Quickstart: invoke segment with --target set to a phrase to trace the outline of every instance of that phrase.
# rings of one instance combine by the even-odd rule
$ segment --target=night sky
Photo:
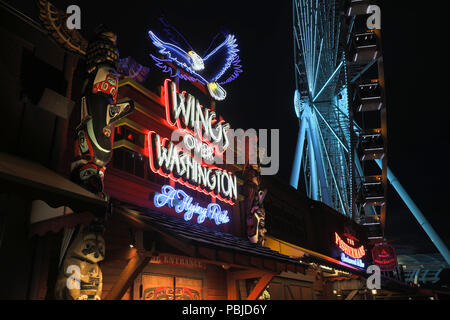
[[[142,64],[150,67],[150,73],[161,75],[148,54],[152,48],[146,31],[159,25],[157,19],[162,14],[181,32],[197,52],[202,53],[207,49],[213,37],[220,31],[226,30],[236,35],[239,46],[242,65],[244,71],[238,79],[224,87],[228,93],[226,100],[217,104],[217,111],[235,128],[280,128],[280,167],[279,176],[288,183],[297,139],[298,124],[293,107],[294,78],[293,59],[292,16],[290,0],[267,1],[132,1],[112,2],[108,8],[93,1],[53,0],[56,6],[62,9],[73,3],[79,5],[82,12],[82,34],[88,38],[99,23],[104,23],[112,28],[118,35],[119,49],[121,57],[131,56]],[[449,73],[447,48],[442,43],[448,43],[443,18],[438,17],[443,10],[413,3],[402,8],[393,0],[381,2],[383,51],[387,92],[388,140],[388,161],[390,167],[440,236],[450,246],[450,219],[448,207],[448,193],[449,104],[445,76]],[[418,253],[437,252],[423,230],[390,185],[388,191],[386,236],[396,246],[398,253]],[[19,1],[7,0],[12,5],[36,20],[37,10],[33,0]]]

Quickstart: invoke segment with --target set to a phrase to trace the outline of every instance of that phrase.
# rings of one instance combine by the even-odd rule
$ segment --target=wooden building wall
[[[0,127],[0,152],[14,155],[38,163],[67,176],[69,164],[65,160],[68,151],[66,138],[68,134],[68,120],[40,106],[39,102],[45,90],[50,89],[61,97],[70,99],[70,92],[68,82],[76,63],[72,55],[66,52],[55,42],[51,40],[38,24],[27,19],[3,2],[0,5],[0,85],[0,111],[2,115],[2,123]],[[58,256],[60,234],[48,234],[41,238],[30,236],[29,216],[31,203],[26,194],[13,193],[8,191],[0,195],[0,239],[1,274],[5,275],[2,281],[0,297],[10,299],[43,299],[52,296],[52,284],[48,284],[54,275],[49,275],[47,270],[57,268],[54,257]],[[1,190],[3,193],[7,186],[2,186]]]
[[[226,275],[226,271],[222,268],[218,266],[214,265],[208,264],[206,269],[207,285],[206,299],[211,300],[227,300],[227,290]]]
[[[266,211],[266,223],[269,235],[279,239],[296,245],[340,260],[334,241],[334,232],[342,233],[345,228],[353,230],[355,237],[361,240],[362,244],[369,249],[367,235],[363,228],[354,221],[322,203],[308,198],[300,191],[298,191],[283,181],[274,176],[265,176],[263,179],[263,187],[269,189],[264,203]],[[370,254],[366,255],[367,262],[370,262]]]

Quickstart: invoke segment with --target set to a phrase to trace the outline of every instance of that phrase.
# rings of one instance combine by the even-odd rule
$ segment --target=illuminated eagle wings
[[[151,55],[155,61],[157,66],[167,72],[171,72],[171,69],[165,67],[163,62],[167,61],[173,63],[190,74],[192,78],[185,76],[186,80],[190,80],[193,78],[207,86],[208,90],[213,98],[217,100],[224,100],[227,92],[219,85],[232,81],[242,72],[239,58],[237,54],[238,50],[238,46],[234,35],[227,35],[222,43],[208,53],[202,59],[198,54],[191,50],[187,52],[177,45],[165,42],[160,39],[150,30],[148,34],[154,45],[159,49],[159,53],[169,60],[163,60]],[[218,82],[225,74],[230,74],[230,67],[232,67],[231,74],[224,81]]]
[[[205,66],[205,77],[211,81],[208,82],[217,82],[232,65],[233,62],[237,56],[238,48],[234,35],[227,35],[225,41],[223,42],[204,57],[203,59]]]

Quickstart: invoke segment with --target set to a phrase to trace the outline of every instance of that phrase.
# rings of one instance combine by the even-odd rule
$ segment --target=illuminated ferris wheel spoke
[[[324,148],[326,158],[328,167],[331,173],[331,175],[333,182],[334,190],[338,196],[339,200],[339,204],[341,208],[344,213],[348,212],[342,197],[337,178],[330,160],[330,157],[328,153],[327,148]],[[324,142],[323,136],[320,130],[319,129],[320,139],[323,146],[325,145],[325,140]]]
[[[313,107],[316,113],[315,114],[319,115],[319,117],[324,123],[337,140],[342,146],[345,150],[347,152],[349,151],[347,145],[340,139],[338,135],[331,126],[328,122],[317,109],[317,108],[313,103]]]

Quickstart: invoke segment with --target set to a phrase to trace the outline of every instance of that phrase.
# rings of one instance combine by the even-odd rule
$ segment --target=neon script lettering
[[[193,203],[193,198],[182,190],[176,189],[169,185],[165,185],[161,188],[161,192],[154,195],[154,205],[158,208],[162,207],[166,205],[170,208],[174,208],[175,211],[180,214],[184,212],[184,219],[187,221],[191,220],[196,213],[197,217],[197,223],[201,224],[207,218],[213,221],[218,225],[227,223],[230,221],[227,210],[222,210],[219,204],[211,203],[206,207],[202,207],[197,203]]]
[[[348,256],[345,253],[341,252],[341,261],[347,263],[354,265],[358,267],[364,268],[365,266],[361,259],[355,259]]]

